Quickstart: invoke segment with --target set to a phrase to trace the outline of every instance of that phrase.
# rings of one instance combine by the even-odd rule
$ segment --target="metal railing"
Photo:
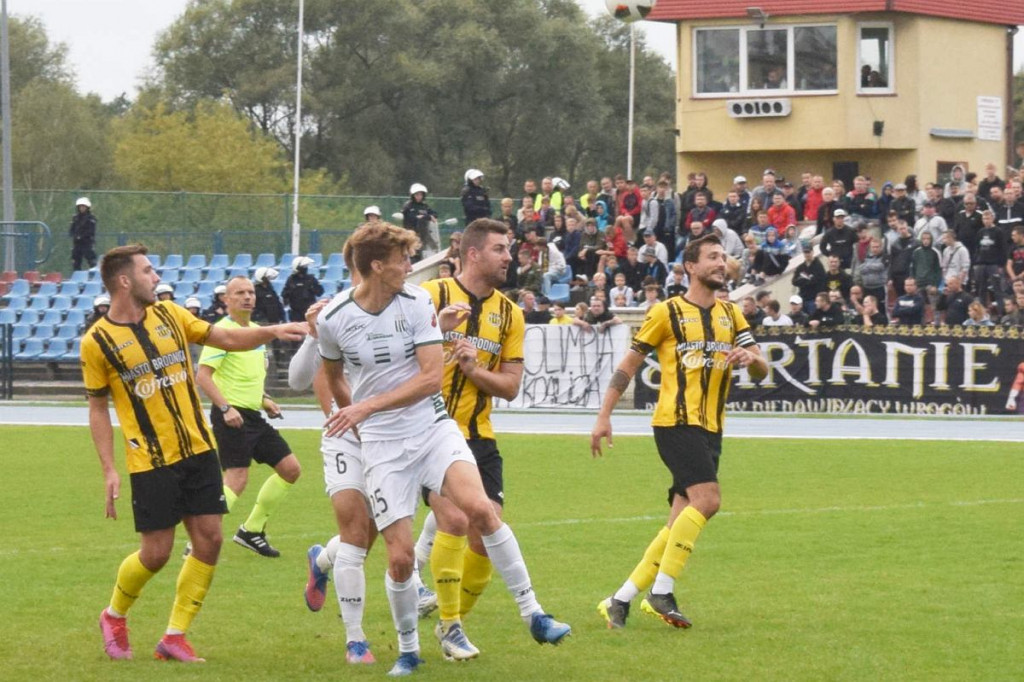
[[[54,241],[51,229],[46,223],[36,220],[26,220],[22,221],[0,221],[0,263],[12,262],[17,271],[22,272],[35,269],[49,259],[54,249]],[[13,250],[13,259],[9,257]]]

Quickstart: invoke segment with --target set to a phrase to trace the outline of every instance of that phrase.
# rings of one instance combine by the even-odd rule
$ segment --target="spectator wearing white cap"
[[[747,180],[745,176],[741,175],[736,175],[733,180],[733,189],[737,194],[740,204],[744,207],[745,211],[749,212],[749,206],[751,198],[751,194],[747,186]]]
[[[155,289],[155,293],[158,301],[174,301],[174,290],[172,286],[165,283],[160,283]]]
[[[273,267],[261,267],[256,269],[253,279],[254,284],[255,302],[252,315],[252,320],[260,324],[277,324],[283,322],[285,317],[284,307],[271,282],[277,279],[279,272]]]
[[[845,223],[847,212],[840,208],[833,213],[833,227],[827,230],[823,236],[820,245],[821,253],[827,256],[839,256],[841,267],[845,270],[850,270],[852,263],[854,246],[857,240],[856,232]]]
[[[211,324],[214,324],[227,315],[227,306],[224,298],[227,290],[225,285],[218,285],[214,290],[214,294],[213,299],[210,305],[202,314],[202,318]]]
[[[653,248],[657,259],[667,268],[669,260],[667,248],[657,238],[656,232],[652,229],[647,229],[642,232],[643,238],[643,244],[640,248],[640,256],[644,255],[643,249],[647,247]],[[663,281],[663,278],[657,281]]]
[[[484,173],[478,169],[471,168],[464,174],[465,184],[461,191],[461,202],[463,206],[465,221],[466,225],[478,218],[486,218],[491,216],[491,208],[487,190],[483,185]]]
[[[73,242],[71,257],[74,270],[81,270],[83,258],[91,268],[96,266],[97,256],[94,250],[97,227],[96,217],[91,212],[91,201],[86,197],[80,197],[76,202],[76,211],[68,230]]]
[[[382,213],[378,205],[370,205],[365,208],[363,213],[365,221],[368,223],[374,223],[380,221]]]
[[[796,326],[806,326],[808,322],[808,316],[804,309],[804,301],[802,296],[793,294],[789,299],[789,309],[788,316]]]
[[[193,296],[186,299],[183,306],[196,317],[200,317],[202,307],[201,302],[198,298]]]

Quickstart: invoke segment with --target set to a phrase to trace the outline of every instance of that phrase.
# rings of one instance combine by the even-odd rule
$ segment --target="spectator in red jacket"
[[[620,174],[616,176],[616,192],[617,208],[616,215],[621,215],[626,214],[633,217],[634,225],[638,225],[642,208],[642,203],[643,199],[635,181],[631,179],[627,179]]]
[[[817,221],[818,211],[823,202],[824,181],[822,175],[814,175],[811,181],[811,185],[804,194],[803,207],[803,219],[808,221],[813,220]]]
[[[776,229],[779,234],[784,234],[788,226],[797,222],[796,211],[786,200],[784,194],[774,194],[772,197],[772,204],[767,210],[769,221]]]

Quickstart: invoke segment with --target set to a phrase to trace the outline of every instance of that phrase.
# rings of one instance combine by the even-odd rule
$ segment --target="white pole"
[[[14,226],[9,223],[15,219],[11,148],[11,114],[9,44],[7,1],[2,0],[2,17],[0,17],[0,86],[0,117],[2,117],[2,186],[4,232],[10,233],[14,231]],[[16,239],[13,235],[6,238],[4,264],[4,270],[16,270]]]
[[[301,229],[299,219],[300,154],[301,124],[302,117],[301,108],[303,54],[304,24],[304,0],[299,0],[299,7],[297,49],[296,109],[294,125],[294,156],[293,207],[291,242],[291,253],[299,255]]]
[[[635,84],[635,54],[636,32],[636,23],[630,24],[630,55],[629,78],[628,130],[627,153],[627,170],[626,174],[627,178],[632,178],[633,156],[634,118]]]

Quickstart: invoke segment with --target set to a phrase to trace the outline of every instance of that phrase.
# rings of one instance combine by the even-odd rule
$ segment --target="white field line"
[[[783,515],[811,515],[837,513],[886,512],[919,509],[953,507],[966,507],[992,505],[1024,505],[1024,498],[1009,498],[954,501],[934,503],[923,502],[895,505],[855,506],[837,506],[814,508],[773,509],[718,512],[718,517],[749,517]],[[514,528],[537,528],[582,525],[623,524],[643,522],[663,521],[667,518],[667,514],[603,518],[577,518],[513,523]],[[0,557],[8,557],[61,554],[74,552],[79,555],[82,550],[58,546],[45,548],[10,548],[0,550]],[[325,535],[312,532],[274,534],[275,538],[295,539],[318,539],[322,541],[328,539]],[[131,541],[109,545],[99,548],[93,546],[90,551],[98,550],[104,552],[128,551],[139,546]],[[184,532],[178,536],[178,547],[184,547]],[[122,523],[131,523],[122,519]]]

